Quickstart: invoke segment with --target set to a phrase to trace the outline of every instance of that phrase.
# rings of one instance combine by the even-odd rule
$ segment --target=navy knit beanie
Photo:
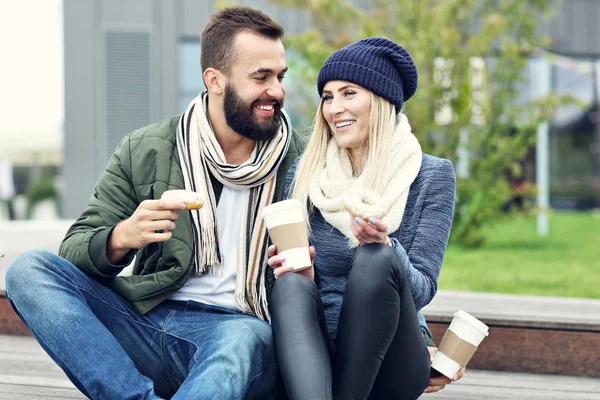
[[[418,78],[416,67],[409,53],[402,47],[387,39],[378,37],[371,37],[356,42],[336,51],[326,60],[319,73],[317,81],[319,95],[322,96],[323,89],[326,83],[333,80],[341,80],[354,83],[369,90],[392,103],[396,106],[396,111],[399,112],[403,103],[413,96],[417,88]]]

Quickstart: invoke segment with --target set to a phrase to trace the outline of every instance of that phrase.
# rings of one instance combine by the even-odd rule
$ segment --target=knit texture
[[[246,223],[246,229],[240,232],[240,239],[235,294],[235,301],[239,309],[244,313],[254,315],[263,320],[270,321],[267,300],[267,285],[265,271],[268,241],[266,227],[260,220],[262,210],[273,202],[275,190],[277,169],[287,154],[291,137],[291,125],[285,112],[281,111],[281,127],[271,140],[257,143],[250,161],[237,166],[228,163],[208,119],[208,94],[205,90],[192,100],[179,122],[177,134],[177,148],[186,189],[197,192],[205,199],[207,204],[199,210],[190,210],[193,220],[196,273],[200,275],[222,265],[219,244],[219,233],[217,217],[217,202],[211,182],[211,176],[230,188],[248,189],[248,195],[242,218]],[[245,233],[250,232],[250,238]]]
[[[344,208],[344,198],[358,196],[359,191],[366,186],[364,173],[358,177],[354,176],[351,160],[346,149],[340,148],[335,138],[331,138],[327,147],[326,162],[321,171],[316,171],[315,177],[310,184],[308,194],[311,201],[320,211],[326,221],[345,235],[351,247],[356,247],[360,244],[351,231],[351,222],[347,212]],[[380,204],[385,213],[382,220],[388,227],[388,232],[394,232],[401,224],[410,187],[419,172],[421,165],[422,152],[420,144],[412,132],[406,116],[401,113],[398,123],[392,137],[391,160],[389,168],[380,172],[387,185],[383,192],[378,194],[381,198]]]
[[[416,67],[409,53],[402,47],[387,39],[379,37],[371,37],[356,42],[336,51],[326,60],[319,73],[316,86],[321,97],[325,84],[330,81],[339,80],[351,82],[369,90],[392,103],[396,106],[396,111],[400,112],[403,103],[413,96],[417,88],[418,76]]]
[[[398,230],[390,234],[394,248],[402,261],[416,307],[418,311],[432,300],[437,290],[437,282],[448,240],[453,216],[455,195],[455,174],[450,161],[423,154],[420,171],[410,188],[402,224]],[[310,217],[312,232],[310,242],[316,248],[315,267],[316,276],[315,281],[321,293],[327,326],[332,336],[336,337],[338,320],[348,275],[349,275],[355,249],[349,249],[345,236],[326,222],[317,209]],[[284,198],[288,198],[291,185],[299,159],[298,157],[288,172],[284,192]],[[425,321],[420,317],[421,325]]]

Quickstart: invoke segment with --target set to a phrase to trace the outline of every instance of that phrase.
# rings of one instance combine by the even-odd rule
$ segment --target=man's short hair
[[[274,40],[281,39],[284,34],[283,27],[267,15],[261,11],[248,7],[237,6],[222,9],[213,14],[201,34],[201,67],[203,72],[208,68],[214,68],[228,75],[233,59],[233,46],[236,35],[241,32],[249,32]]]

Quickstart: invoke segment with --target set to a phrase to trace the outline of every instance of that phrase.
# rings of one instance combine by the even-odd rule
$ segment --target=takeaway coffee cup
[[[456,375],[460,368],[466,366],[469,361],[481,342],[488,334],[488,326],[469,314],[462,310],[458,310],[454,315],[453,319],[442,340],[434,357],[431,367],[451,379]]]
[[[310,267],[311,265],[307,230],[301,203],[296,199],[288,200],[277,202],[265,207],[262,214],[272,241],[277,248],[278,255],[286,257],[282,264],[285,267],[290,266],[294,267],[293,271],[299,271]]]

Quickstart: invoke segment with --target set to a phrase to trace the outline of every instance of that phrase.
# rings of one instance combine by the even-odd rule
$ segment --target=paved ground
[[[600,392],[600,379],[567,377],[562,376],[523,374],[469,370],[462,380],[449,386],[442,391],[434,394],[422,395],[422,399],[436,400],[505,399],[550,400],[588,400],[597,399]],[[31,337],[24,337],[0,335],[0,399],[5,400],[78,399],[84,398],[67,379],[61,370],[56,366]]]
[[[12,400],[65,399],[81,399],[85,398],[71,383],[64,374],[45,353],[33,338],[27,337],[0,335],[0,399]]]

